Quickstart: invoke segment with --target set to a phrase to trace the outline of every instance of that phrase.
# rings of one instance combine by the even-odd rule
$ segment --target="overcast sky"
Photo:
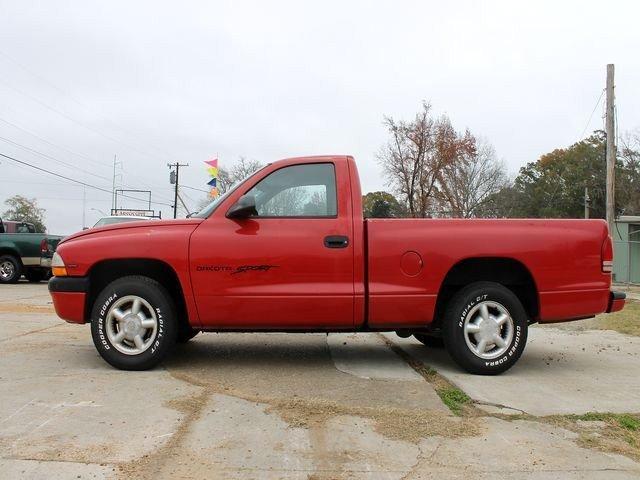
[[[254,2],[11,1],[0,0],[0,152],[110,191],[114,154],[121,163],[125,186],[153,190],[153,200],[169,204],[173,200],[166,162],[190,163],[181,172],[181,184],[206,189],[205,160],[219,155],[221,166],[230,166],[240,155],[266,163],[284,157],[312,154],[352,154],[359,164],[364,192],[383,189],[386,182],[374,157],[387,137],[382,124],[383,115],[411,119],[424,99],[431,103],[436,113],[447,113],[458,130],[466,128],[489,141],[514,175],[522,165],[555,148],[568,146],[602,125],[602,104],[587,123],[605,84],[606,63],[615,63],[619,132],[640,128],[640,43],[638,2],[513,2],[427,2],[268,1]],[[0,202],[17,193],[36,198],[45,211],[49,232],[66,234],[82,228],[83,188],[0,157]],[[111,205],[110,193],[86,188],[86,225],[92,225]],[[206,194],[184,189],[187,203],[194,207]],[[171,215],[169,206],[157,205],[165,218]],[[122,207],[139,207],[140,203],[127,199]]]

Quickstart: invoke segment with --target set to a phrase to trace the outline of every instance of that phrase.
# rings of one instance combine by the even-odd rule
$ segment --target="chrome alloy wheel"
[[[494,359],[505,354],[512,342],[514,333],[514,322],[507,309],[499,303],[491,301],[484,301],[474,306],[468,313],[464,321],[464,335],[467,346],[475,355],[483,359]]]
[[[110,307],[106,317],[105,324],[107,336],[110,342],[119,352],[129,355],[137,355],[142,353],[150,347],[156,337],[158,326],[158,321],[156,313],[149,303],[141,297],[134,295],[130,295],[119,299]]]
[[[0,277],[5,280],[9,280],[11,278],[15,275],[15,268],[14,264],[10,261],[6,260],[1,263],[0,264]]]

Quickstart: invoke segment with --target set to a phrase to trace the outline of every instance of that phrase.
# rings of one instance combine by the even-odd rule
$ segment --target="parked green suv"
[[[23,274],[31,282],[37,282],[50,277],[51,259],[58,243],[62,237],[49,235],[42,233],[37,233],[33,224],[26,222],[6,221],[0,220],[0,284],[11,283],[16,283]]]

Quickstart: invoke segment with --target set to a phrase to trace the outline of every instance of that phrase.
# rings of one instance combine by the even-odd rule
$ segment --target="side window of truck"
[[[320,163],[318,164],[307,164],[285,167],[272,173],[258,183],[247,193],[254,196],[259,217],[335,217],[337,213],[337,204],[335,170],[333,163]]]

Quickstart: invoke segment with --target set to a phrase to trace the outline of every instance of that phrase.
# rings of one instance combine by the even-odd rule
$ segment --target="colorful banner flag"
[[[219,174],[218,165],[218,158],[212,159],[204,162],[207,166],[207,172],[210,178],[210,179],[207,183],[211,188],[209,195],[212,199],[213,198],[217,197],[219,193],[217,186],[218,172]]]

